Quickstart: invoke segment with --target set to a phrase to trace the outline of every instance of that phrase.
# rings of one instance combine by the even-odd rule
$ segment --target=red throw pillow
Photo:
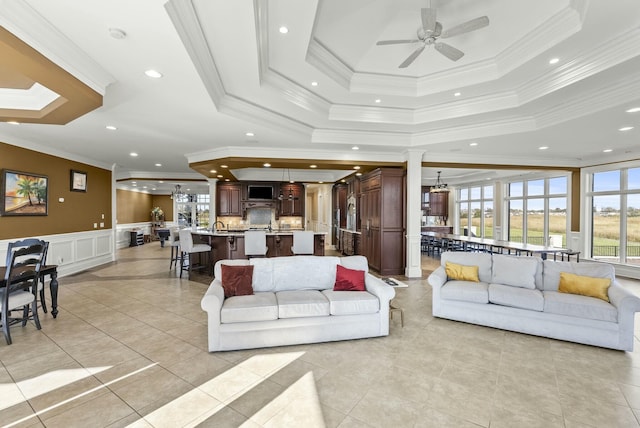
[[[221,265],[222,278],[221,280],[225,298],[234,296],[249,295],[253,295],[252,281],[253,265],[225,265]]]
[[[336,281],[334,287],[334,291],[365,291],[365,271],[346,268],[340,265],[336,265]]]

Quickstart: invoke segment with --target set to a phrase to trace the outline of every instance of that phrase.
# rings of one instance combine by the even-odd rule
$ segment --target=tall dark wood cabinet
[[[280,191],[284,198],[280,202],[280,216],[304,216],[304,211],[305,201],[304,186],[300,183],[284,183],[280,185]],[[289,195],[291,195],[291,199],[289,199]]]
[[[405,261],[405,183],[406,177],[404,169],[384,168],[379,168],[361,177],[359,206],[361,226],[359,253],[367,257],[370,267],[382,275],[396,275],[404,273]]]
[[[238,216],[242,215],[241,204],[241,183],[225,183],[217,185],[216,189],[217,207],[217,216]]]

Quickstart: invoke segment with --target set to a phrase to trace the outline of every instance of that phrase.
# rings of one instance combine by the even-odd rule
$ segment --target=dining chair
[[[209,254],[212,249],[210,245],[204,244],[194,244],[192,235],[190,229],[183,229],[179,231],[180,253],[181,254],[180,259],[180,276],[182,276],[183,270],[187,270],[189,273],[192,269],[191,262],[192,262],[191,257],[194,254],[198,254],[200,258],[203,252]],[[199,268],[206,267],[201,262]],[[211,259],[207,255],[207,260]]]
[[[10,256],[12,249],[17,248],[26,247],[34,245],[42,245],[44,248],[44,253],[42,257],[42,264],[41,268],[46,267],[46,262],[48,251],[49,242],[35,238],[29,238],[22,240],[8,243],[7,258]],[[44,276],[40,275],[40,279],[38,282],[37,290],[38,292],[37,296],[40,300],[40,305],[42,308],[44,313],[47,313],[47,309],[46,304],[44,287],[45,283],[45,279]],[[7,260],[7,267],[9,264],[9,260]]]
[[[315,233],[312,231],[293,231],[293,246],[290,248],[294,255],[314,255],[314,241]]]
[[[7,345],[12,343],[10,332],[10,326],[21,322],[24,328],[28,320],[33,320],[37,329],[41,329],[37,308],[38,285],[40,281],[40,270],[44,264],[48,246],[48,242],[37,240],[25,240],[12,243],[7,255],[7,265],[4,280],[5,286],[0,289],[0,321]],[[23,313],[21,317],[14,317],[11,313],[19,311]]]
[[[254,257],[265,256],[268,250],[266,243],[266,232],[262,230],[249,230],[244,232],[244,252],[247,257]]]

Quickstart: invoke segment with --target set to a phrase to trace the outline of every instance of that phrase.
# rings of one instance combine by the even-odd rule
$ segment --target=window
[[[209,220],[210,198],[210,194],[186,194],[176,198],[176,211],[178,214],[178,222],[179,226],[184,227],[194,226],[205,228],[209,228]]]
[[[541,245],[551,245],[557,247],[567,247],[568,217],[567,213],[568,201],[567,191],[568,187],[568,176],[563,176],[512,182],[507,185],[508,241],[520,242]]]
[[[482,186],[464,187],[457,190],[458,217],[459,233],[471,236],[477,236],[489,238],[493,238],[493,216],[494,204],[493,198],[494,190],[492,184],[487,186]]]
[[[635,265],[640,265],[640,168],[623,168],[614,170],[595,172],[588,176],[591,184],[587,196],[590,200],[591,205],[590,238],[591,243],[590,250],[592,259]]]

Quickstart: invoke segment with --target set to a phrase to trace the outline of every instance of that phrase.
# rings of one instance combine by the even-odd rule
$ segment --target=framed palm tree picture
[[[30,216],[47,215],[48,209],[48,179],[46,176],[23,172],[14,171],[3,169],[2,174],[0,215],[5,216]]]

